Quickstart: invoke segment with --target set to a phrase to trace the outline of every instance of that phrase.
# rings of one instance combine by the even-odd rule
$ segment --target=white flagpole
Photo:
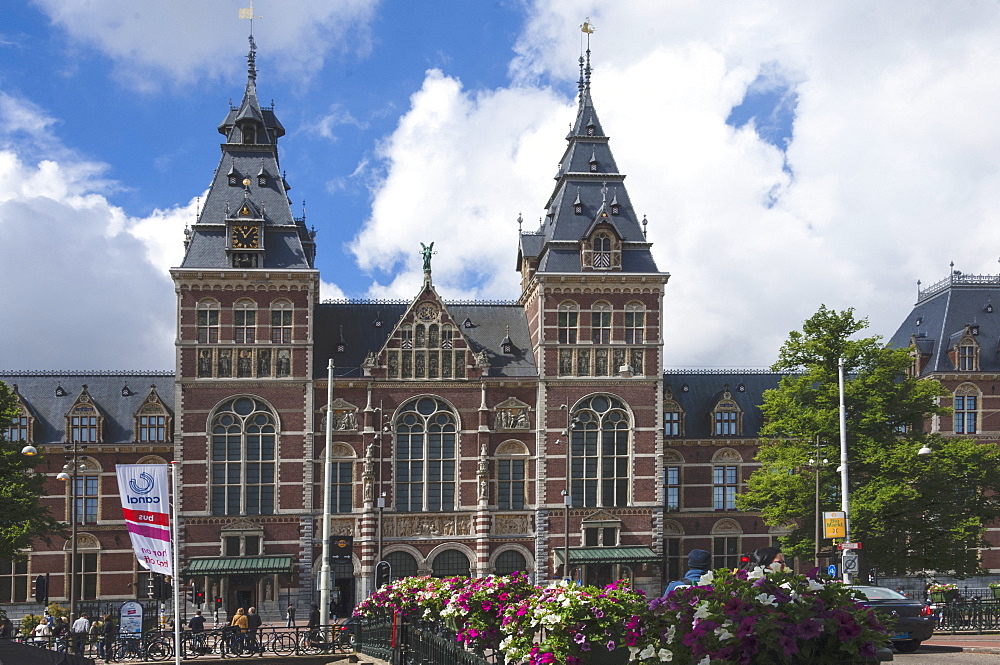
[[[329,557],[330,535],[330,515],[332,462],[331,458],[332,444],[332,411],[334,372],[334,364],[332,358],[328,360],[328,392],[325,439],[323,504],[322,547],[322,558],[320,578],[320,606],[321,628],[327,629],[329,620],[330,580],[331,571]]]
[[[181,632],[180,617],[180,586],[179,551],[178,543],[179,539],[178,519],[179,511],[179,465],[178,461],[171,461],[172,472],[173,499],[172,504],[172,527],[171,540],[172,550],[174,618],[174,641],[175,665],[181,665],[181,645],[180,636]]]

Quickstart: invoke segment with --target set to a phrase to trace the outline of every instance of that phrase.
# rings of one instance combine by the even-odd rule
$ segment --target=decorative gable
[[[150,390],[143,402],[134,415],[134,429],[136,441],[145,443],[154,442],[165,442],[171,438],[172,415],[156,391],[155,384],[150,386]]]
[[[459,324],[453,318],[430,282],[429,272],[425,272],[424,288],[403,315],[378,355],[375,365],[371,369],[372,375],[378,378],[413,380],[445,380],[477,378],[483,370],[474,362],[472,347]]]
[[[718,436],[740,436],[742,432],[742,410],[734,399],[727,383],[721,395],[717,400],[714,407],[709,415],[712,434]]]
[[[356,431],[358,428],[357,407],[341,398],[336,398],[330,405],[330,409],[333,415],[331,424],[334,431]],[[325,432],[326,424],[326,405],[322,406],[323,418],[322,427]]]
[[[608,214],[606,206],[602,205],[595,223],[590,233],[583,238],[580,243],[581,255],[581,267],[585,271],[621,270],[622,241],[612,225],[606,221]]]
[[[974,324],[967,324],[955,343],[949,350],[948,355],[955,369],[961,371],[979,371],[980,345],[978,340],[979,326]]]

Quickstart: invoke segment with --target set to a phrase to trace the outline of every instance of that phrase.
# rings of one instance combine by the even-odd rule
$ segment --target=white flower
[[[699,586],[710,585],[714,580],[714,571],[708,571],[702,575],[699,581]]]
[[[808,581],[809,590],[814,591],[818,591],[824,589],[824,584],[812,578],[809,578]]]
[[[560,620],[557,614],[550,614],[545,616],[541,620],[542,624],[553,625],[558,624]]]
[[[639,657],[641,659],[647,659],[653,657],[656,652],[655,647],[651,644],[649,644],[640,652]]]
[[[676,626],[672,625],[668,629],[666,636],[666,643],[671,644],[675,636],[676,632]]]
[[[698,665],[710,665],[711,660],[709,656],[710,655],[706,655],[701,659],[703,660],[699,661]]]
[[[665,648],[661,648],[657,654],[661,662],[669,662],[673,660],[673,653]]]
[[[763,568],[758,565],[748,572],[747,579],[750,580],[754,580],[762,578],[765,576],[765,572]]]
[[[513,636],[507,636],[500,642],[499,646],[500,650],[506,651],[507,648],[513,640]]]
[[[706,600],[700,603],[698,608],[694,614],[694,618],[698,619],[702,619],[706,618],[710,616],[709,604]]]
[[[777,606],[777,605],[775,596],[763,593],[756,595],[756,599],[763,605]]]
[[[725,641],[734,637],[735,636],[726,629],[727,628],[721,627],[717,627],[714,632],[718,636],[720,641]]]

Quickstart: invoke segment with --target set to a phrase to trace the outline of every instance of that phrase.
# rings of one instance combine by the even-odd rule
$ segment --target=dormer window
[[[230,174],[228,177],[228,184],[231,186],[238,186],[240,183],[238,175]]]
[[[268,183],[268,179],[266,173],[260,173],[257,177],[257,183],[259,187],[266,187]]]
[[[958,371],[979,371],[979,346],[978,341],[975,336],[978,332],[978,326],[971,325],[966,327],[964,334],[955,346],[950,354],[955,367]]]
[[[741,412],[736,402],[729,398],[728,388],[726,392],[726,397],[719,401],[714,410],[712,415],[713,423],[713,432],[715,436],[740,436],[741,430]]]
[[[611,203],[610,210],[612,215],[616,216],[620,215],[620,205],[614,202]]]
[[[611,267],[611,256],[612,244],[610,235],[602,233],[595,236],[593,240],[593,265],[595,269],[607,269]]]
[[[243,143],[246,144],[256,144],[256,127],[251,124],[247,124],[242,127]]]
[[[590,172],[598,172],[598,161],[596,157],[596,151],[592,151],[592,155],[589,161],[589,167]]]

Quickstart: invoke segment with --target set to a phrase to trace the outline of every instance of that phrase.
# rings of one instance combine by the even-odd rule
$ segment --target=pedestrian
[[[33,642],[38,646],[48,646],[48,644],[52,635],[52,629],[47,622],[43,620],[38,624],[35,627],[32,632],[33,636]]]
[[[770,547],[764,547],[753,551],[749,556],[744,568],[746,570],[753,570],[758,567],[769,568],[774,568],[777,570],[785,570],[784,556],[778,548]],[[780,564],[777,568],[772,564]]]
[[[286,613],[286,628],[292,628],[296,627],[295,617],[296,611],[295,606],[289,603]]]
[[[112,662],[116,660],[114,651],[115,643],[118,633],[117,627],[111,614],[104,615],[101,637],[101,642],[103,646],[103,650],[105,662]]]
[[[90,625],[89,617],[85,612],[73,622],[70,632],[72,637],[74,653],[83,656],[85,652]]]
[[[60,616],[55,618],[52,629],[52,635],[55,641],[57,651],[63,652],[67,651],[68,625],[66,619]]]
[[[94,644],[96,649],[98,658],[103,658],[103,645],[100,638],[103,627],[103,620],[99,615],[91,623],[88,634],[88,643]]]
[[[263,656],[263,647],[260,638],[260,628],[262,624],[262,620],[255,607],[250,607],[248,611],[247,620],[251,644],[256,651]]]
[[[191,633],[191,648],[193,656],[202,655],[202,650],[204,646],[205,638],[205,619],[199,609],[188,621],[188,627]]]
[[[315,642],[320,641],[319,630],[321,617],[320,612],[316,603],[312,603],[310,606],[310,610],[307,624],[309,639]]]
[[[7,617],[2,617],[0,620],[0,639],[11,639],[15,637],[13,625]]]
[[[711,555],[708,551],[700,549],[694,549],[689,552],[688,559],[688,570],[681,580],[677,580],[670,582],[665,591],[664,596],[681,587],[696,585],[700,582],[700,578],[710,569],[711,563]]]

